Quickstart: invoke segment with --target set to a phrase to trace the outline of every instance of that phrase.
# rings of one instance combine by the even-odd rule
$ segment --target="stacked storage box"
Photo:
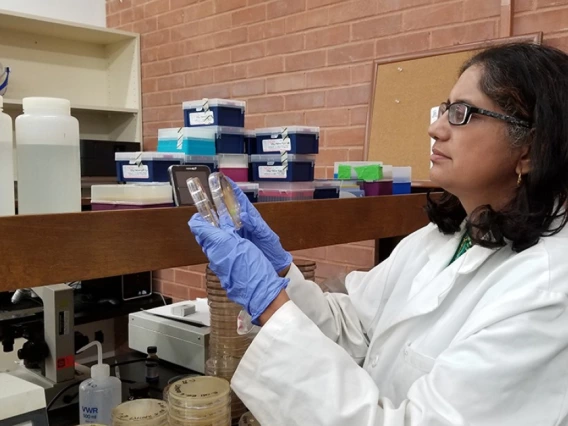
[[[381,162],[359,161],[361,162],[336,162],[334,170],[334,178],[341,182],[341,192],[349,192],[355,196],[361,196],[359,191],[363,191],[364,196],[391,195],[396,194],[409,194],[411,191],[411,167],[394,167],[390,165],[385,165]]]

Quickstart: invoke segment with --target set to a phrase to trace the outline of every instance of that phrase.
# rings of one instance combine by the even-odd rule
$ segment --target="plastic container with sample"
[[[238,182],[237,184],[239,187],[247,197],[251,203],[255,203],[258,202],[259,188],[259,183],[243,182]]]
[[[215,154],[214,156],[208,155],[186,155],[185,157],[184,164],[196,166],[197,165],[203,165],[209,167],[210,171],[213,172],[218,171],[218,158]]]
[[[319,127],[288,126],[290,127],[280,127],[256,129],[257,152],[260,154],[264,153],[287,152],[297,154],[317,154],[319,151]]]
[[[218,154],[218,170],[235,182],[247,182],[249,175],[249,157],[245,154]]]
[[[339,198],[339,194],[341,186],[341,181],[335,180],[317,180],[313,182],[315,186],[314,195],[314,199],[335,199]]]
[[[287,164],[283,163],[282,154],[259,154],[251,156],[251,161],[253,172],[253,180],[258,182],[265,181],[296,182],[312,182],[314,178],[315,155],[287,154]]]
[[[187,155],[216,155],[216,132],[214,128],[206,127],[190,128],[192,127],[185,127],[181,128],[167,128],[158,130],[158,139],[157,152],[170,152],[183,153]]]
[[[108,210],[118,210],[148,208],[165,207],[169,207],[173,206],[173,202],[172,189],[169,183],[141,183],[137,184],[97,185],[91,186],[91,208],[93,211]]]
[[[223,153],[230,154],[245,154],[244,129],[238,127],[222,126],[211,126],[208,128],[215,132],[215,136],[216,152],[219,154]]]
[[[185,160],[185,154],[181,153],[168,153],[147,151],[145,152],[116,152],[115,157],[118,182],[169,182],[168,168],[172,165],[183,164]]]
[[[257,154],[256,137],[256,131],[249,130],[245,130],[244,132],[245,150],[248,155],[250,155]]]
[[[112,410],[112,426],[168,426],[168,407],[166,402],[155,399],[138,399],[132,401],[124,402]]]
[[[393,175],[393,184],[392,191],[393,195],[407,194],[411,194],[411,186],[412,178],[411,180],[412,171],[412,167],[393,167],[392,171]]]
[[[206,126],[215,125],[221,126],[244,127],[244,123],[246,106],[246,102],[237,100],[217,99],[204,99],[200,100],[190,101],[183,102],[184,122],[186,127]]]
[[[289,183],[285,182],[282,183],[278,182],[270,183],[272,182],[263,182],[259,184],[259,191],[258,202],[265,202],[295,201],[306,200],[312,200],[314,197],[314,186],[313,182],[293,182]]]

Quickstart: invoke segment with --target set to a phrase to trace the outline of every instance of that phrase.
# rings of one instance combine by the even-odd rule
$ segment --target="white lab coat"
[[[292,300],[276,312],[256,337],[241,362],[232,381],[233,389],[264,426],[329,426],[414,425],[429,426],[458,425],[509,426],[566,425],[568,408],[568,228],[557,235],[544,238],[535,246],[517,254],[508,247],[493,250],[475,246],[448,267],[461,235],[445,236],[432,224],[402,240],[388,260],[367,273],[354,272],[347,277],[348,295],[323,293],[315,283],[305,281],[295,265],[290,271],[288,293]]]

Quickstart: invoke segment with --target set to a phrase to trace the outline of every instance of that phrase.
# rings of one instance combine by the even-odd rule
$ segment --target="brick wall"
[[[316,178],[331,178],[333,162],[341,160],[363,160],[365,129],[371,93],[372,61],[378,58],[494,38],[499,34],[500,0],[113,0],[107,0],[107,26],[140,33],[142,42],[142,74],[144,141],[146,150],[155,149],[158,128],[180,126],[182,122],[181,101],[207,97],[236,98],[247,100],[247,128],[302,124],[321,126],[321,147],[316,166]],[[514,4],[514,35],[544,31],[546,42],[568,50],[568,0],[511,0]],[[295,255],[318,260],[318,281],[354,269],[371,267],[373,259],[373,245],[365,243],[303,251]],[[156,283],[164,293],[179,299],[203,296],[203,265],[157,272]]]

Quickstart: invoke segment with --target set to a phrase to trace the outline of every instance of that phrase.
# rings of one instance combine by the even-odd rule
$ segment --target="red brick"
[[[285,104],[286,110],[291,111],[319,108],[325,105],[325,91],[320,91],[318,92],[303,92],[303,93],[287,95],[285,98]]]
[[[361,148],[351,148],[349,151],[349,161],[363,161],[364,159],[364,147],[359,147]]]
[[[189,287],[183,285],[173,284],[175,283],[164,282],[162,286],[162,290],[164,295],[169,296],[183,300],[188,300],[189,296]]]
[[[464,0],[464,16],[465,20],[475,20],[497,16],[500,16],[501,7],[500,2],[487,1],[471,0]]]
[[[261,79],[257,80],[247,80],[232,84],[232,97],[238,97],[260,95],[265,93],[265,80]],[[247,118],[248,121],[248,115]]]
[[[144,13],[145,17],[153,17],[170,11],[170,6],[168,0],[153,0],[155,1],[147,2],[144,6]]]
[[[268,127],[275,127],[285,125],[287,126],[292,125],[304,125],[305,121],[305,112],[284,112],[286,113],[267,114],[265,118],[265,125]]]
[[[351,66],[351,84],[364,83],[371,82],[372,80],[373,72],[375,68],[374,62],[362,64],[356,65]]]
[[[157,82],[158,79],[154,78],[154,79],[147,78],[142,80],[142,92],[144,93],[148,93],[155,92],[159,89],[156,88],[158,87]]]
[[[189,72],[185,74],[185,87],[192,87],[205,85],[209,84],[213,84],[215,81],[215,77],[214,72],[198,70],[199,71],[195,71]]]
[[[352,127],[351,128],[339,129],[324,129],[325,137],[325,147],[334,147],[355,146],[364,145],[365,137],[365,127]]]
[[[408,34],[376,40],[375,51],[376,57],[385,57],[412,52],[425,51],[429,49],[430,41],[430,33],[421,32],[421,33]]]
[[[206,68],[226,64],[230,62],[230,52],[227,50],[213,50],[213,51],[202,53],[198,55],[199,61],[199,68]]]
[[[296,34],[268,40],[266,43],[266,55],[273,55],[289,53],[302,51],[304,46],[304,34]]]
[[[169,29],[160,30],[150,33],[141,35],[141,48],[144,49],[156,46],[160,46],[170,42],[170,32]]]
[[[562,6],[566,6],[566,1],[564,0],[537,0],[536,7],[538,9],[549,7]]]
[[[344,161],[348,161],[348,149],[344,148],[321,148],[317,157],[317,165],[333,166],[335,162]]]
[[[284,62],[282,57],[272,57],[250,62],[247,65],[247,77],[253,77],[273,74],[280,73],[284,71]]]
[[[135,22],[133,30],[138,33],[142,35],[142,34],[146,34],[157,30],[157,18],[155,17],[153,18],[149,18],[140,20]],[[177,40],[174,36],[173,29],[171,35],[172,39]]]
[[[515,17],[513,27],[515,34],[524,34],[538,32],[544,30],[545,28],[547,33],[564,30],[567,28],[568,16],[568,8],[563,9],[539,11],[534,13],[518,16]]]
[[[170,73],[170,66],[169,62],[162,61],[158,62],[154,62],[146,64],[142,64],[142,77],[145,78],[165,75]]]
[[[215,85],[209,85],[203,86],[199,88],[199,94],[198,98],[229,98],[231,91],[231,84],[217,84]]]
[[[173,74],[175,75],[165,76],[157,79],[157,86],[159,91],[163,91],[179,89],[185,87],[185,79],[183,75],[177,74]]]
[[[232,46],[241,44],[246,43],[248,35],[247,28],[241,28],[233,29],[217,33],[213,36],[215,41],[215,46],[216,48]]]
[[[173,118],[179,115],[180,108],[178,104],[174,106],[162,107],[149,107],[143,109],[143,117],[144,123],[153,122],[160,122],[169,121]],[[144,146],[145,150],[150,150],[145,144]],[[176,93],[176,92],[171,95],[173,99]],[[184,99],[184,101],[192,98]],[[180,103],[182,102],[180,99]]]
[[[184,20],[183,14],[178,11],[174,11],[163,15],[157,16],[157,23],[159,29],[170,28],[170,27],[182,24]]]
[[[145,17],[144,10],[144,4],[140,4],[138,5],[133,7],[135,21],[136,20],[138,21],[144,19]],[[154,20],[155,18],[157,23],[157,19],[155,16],[154,18]],[[153,19],[151,18],[146,18],[147,19]]]
[[[377,12],[380,14],[388,12],[397,11],[405,9],[412,9],[420,6],[432,4],[433,0],[406,0],[402,2],[399,0],[382,0],[378,2],[378,8]],[[447,1],[445,0],[434,0],[435,1]]]
[[[213,33],[223,29],[230,28],[232,24],[232,20],[230,14],[222,14],[220,15],[216,15],[209,18],[204,19],[200,19],[197,24],[199,30],[199,34],[202,35]]]
[[[368,104],[370,100],[371,90],[370,83],[365,85],[355,86],[346,88],[342,88],[328,91],[327,95],[326,106],[329,107],[336,107],[352,105]]]
[[[265,120],[266,114],[249,115],[247,111],[246,120],[246,127],[249,129],[253,129],[262,128],[266,127]]]
[[[248,25],[266,20],[267,13],[265,4],[261,4],[256,6],[255,6],[233,12],[232,15],[232,23],[233,27],[244,25]]]
[[[287,33],[292,33],[314,28],[319,28],[327,25],[329,20],[329,14],[328,10],[316,10],[314,11],[310,11],[292,16],[286,18],[285,25]]]
[[[302,250],[298,250],[291,253],[293,255],[294,261],[297,259],[302,259],[313,260],[317,259],[321,260],[325,260],[326,256],[326,247],[319,247],[317,248],[308,249]]]
[[[349,120],[351,125],[367,125],[368,113],[369,108],[366,106],[362,106],[364,107],[360,107],[352,108],[350,111],[350,120]]]
[[[288,56],[287,56],[285,61],[286,67],[285,65],[286,72],[298,71],[303,70],[316,69],[325,66],[326,62],[326,51],[312,51],[314,52],[300,53]]]
[[[171,7],[170,7],[172,10],[182,8],[191,5],[200,1],[201,0],[170,0]]]
[[[337,5],[331,7],[329,11],[329,23],[332,24],[350,21],[375,15],[377,11],[377,5],[381,1],[358,0],[353,1],[344,1]]]
[[[161,122],[148,122],[144,123],[143,128],[143,134],[147,136],[157,136],[159,128],[166,128],[170,127],[169,122],[167,121],[163,121]],[[162,277],[158,277],[161,279],[167,279],[169,278]],[[173,282],[173,277],[172,280]]]
[[[338,245],[338,246],[327,247],[327,260],[330,261],[364,267],[372,267],[374,262],[374,250],[362,247],[357,247],[350,245]]]
[[[265,56],[265,42],[256,42],[258,43],[253,43],[242,46],[238,46],[234,47],[231,51],[231,58],[232,62],[237,62],[260,58]]]
[[[155,137],[144,137],[143,142],[145,150],[151,151],[155,151],[157,148],[157,138]]]
[[[185,41],[184,53],[189,55],[201,52],[205,52],[214,50],[215,46],[214,45],[214,39],[208,35],[204,35],[206,36],[195,37]]]
[[[150,48],[145,49],[141,50],[141,61],[142,63],[146,63],[153,62],[158,60],[159,49],[160,49],[157,45],[156,47]]]
[[[190,39],[194,37],[199,37],[200,35],[198,25],[189,25],[185,24],[171,28],[171,39],[179,41],[184,40]]]
[[[183,56],[185,52],[184,51],[184,46],[183,42],[175,42],[173,43],[167,44],[159,47],[157,56],[158,60],[167,59]]]
[[[180,269],[175,269],[175,283],[184,285],[196,288],[205,288],[205,276],[197,272],[193,272],[187,271]]]
[[[307,3],[307,8],[309,9],[313,9],[338,3],[344,2],[346,0],[308,0]]]
[[[439,26],[456,23],[463,21],[463,5],[461,1],[457,2],[430,6],[425,8],[414,9],[406,11],[403,16],[403,29],[407,31]]]
[[[320,30],[312,31],[306,34],[306,50],[315,49],[328,46],[336,46],[348,42],[350,39],[350,28],[348,24],[345,24],[322,29]]]
[[[300,90],[306,88],[306,78],[304,73],[288,74],[288,73],[284,75],[268,78],[266,83],[267,87],[267,93],[279,93],[289,91]]]
[[[321,278],[335,278],[344,277],[347,273],[347,268],[345,265],[341,265],[334,263],[319,261],[318,260],[316,272],[316,277]]]
[[[453,45],[470,43],[472,42],[489,40],[497,37],[496,30],[496,26],[494,21],[487,21],[478,23],[461,25],[459,26],[432,31],[431,40],[431,48],[445,47],[452,43]]]
[[[248,6],[257,5],[257,4],[266,3],[270,1],[271,0],[248,0]]]
[[[208,17],[213,16],[214,12],[214,8],[213,4],[211,0],[205,0],[207,1],[202,1],[197,4],[185,8],[182,12],[184,18],[184,22],[187,23],[194,24],[195,22]]]
[[[275,0],[267,4],[267,16],[268,20],[278,18],[283,16],[290,15],[304,11],[306,7],[306,0]]]
[[[160,280],[166,280],[172,282],[174,281],[174,269],[167,269],[163,270],[154,271],[153,276],[156,278]]]
[[[217,82],[224,82],[236,80],[245,79],[246,77],[246,70],[247,72],[246,64],[242,64],[234,65],[233,64],[226,66],[217,68],[214,70],[215,80]]]
[[[513,8],[515,13],[530,11],[535,9],[535,0],[515,0],[513,3]]]
[[[247,26],[248,32],[248,41],[254,41],[265,40],[269,38],[276,37],[282,35],[286,33],[286,19],[281,19],[279,20]]]
[[[396,14],[394,15],[382,16],[369,20],[352,24],[352,40],[362,40],[386,36],[398,33],[401,31],[402,23],[402,14]]]
[[[185,101],[193,100],[195,99],[199,99],[199,88],[185,88],[185,89],[173,91],[172,96],[172,104],[179,106],[179,105]],[[159,119],[162,120],[166,118],[160,116]]]
[[[375,240],[369,240],[367,241],[363,241],[350,244],[350,245],[366,247],[375,248]]]
[[[247,0],[214,0],[215,12],[220,13],[237,9],[241,8],[246,6]]]
[[[152,285],[152,289],[154,293],[162,293],[162,282],[156,279],[153,279]]]
[[[346,45],[328,50],[328,65],[332,65],[347,64],[374,58],[375,52],[375,41],[368,41],[363,43]]]
[[[314,178],[318,180],[327,178],[326,168],[325,167],[317,166],[317,164],[314,168]]]
[[[327,109],[315,111],[306,111],[306,125],[311,126],[327,127],[334,126],[345,126],[349,124],[349,112],[344,108],[339,109]]]
[[[131,23],[135,20],[134,17],[134,10],[132,9],[126,9],[120,13],[120,21],[121,25],[125,25]]]
[[[266,96],[268,97],[263,97],[251,99],[247,102],[247,113],[264,113],[282,111],[284,110],[284,98],[281,96]]]
[[[115,28],[119,26],[121,21],[120,14],[118,13],[114,13],[116,14],[108,15],[107,14],[106,21],[107,27],[111,28]]]
[[[547,38],[543,40],[543,44],[550,46],[555,47],[566,52],[568,51],[568,37],[566,36],[561,36],[563,37]]]
[[[193,300],[206,298],[207,296],[206,290],[202,289],[200,289],[190,288],[189,291],[189,297],[188,295],[189,300]]]
[[[193,56],[188,56],[180,58],[175,58],[170,60],[171,66],[171,72],[176,73],[178,72],[196,70],[199,66],[199,55],[191,55]]]
[[[335,87],[349,84],[351,79],[351,72],[348,66],[343,68],[334,68],[314,71],[306,73],[307,81],[307,88]]]

